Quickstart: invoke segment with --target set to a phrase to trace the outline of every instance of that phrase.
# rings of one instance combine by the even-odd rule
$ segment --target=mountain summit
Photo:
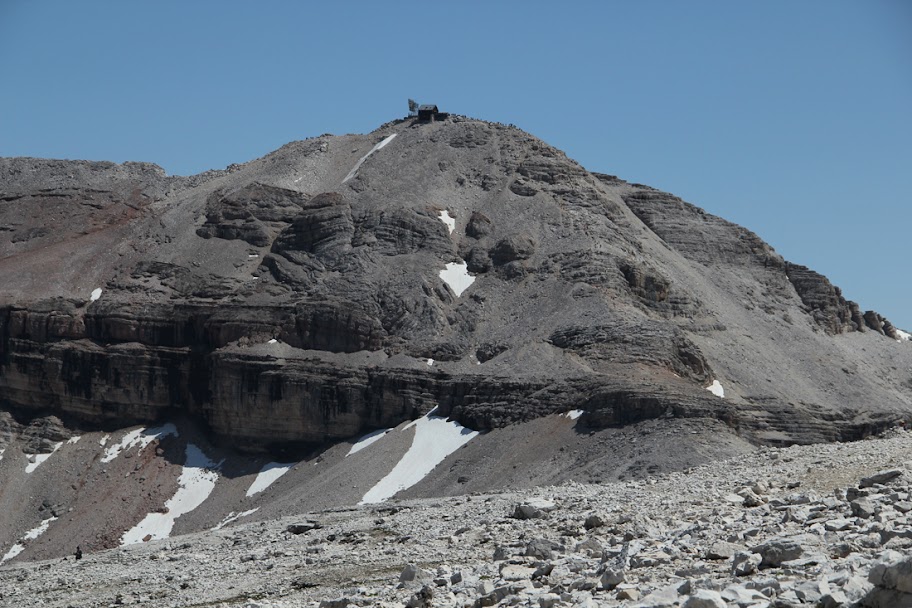
[[[197,453],[170,443],[192,435],[218,451],[278,454],[288,462],[326,446],[411,422],[416,438],[429,427],[461,450],[411,492],[447,494],[606,473],[614,477],[676,467],[760,445],[857,439],[908,418],[912,410],[912,347],[909,336],[872,311],[862,312],[821,274],[785,260],[755,234],[664,192],[584,169],[560,151],[513,127],[449,115],[429,123],[412,118],[387,123],[369,135],[322,136],[289,144],[263,158],[190,177],[169,176],[154,164],[0,158],[0,384],[2,481],[15,445],[33,465],[58,449],[77,451],[65,441],[87,433],[118,432],[132,425],[176,425],[196,430],[151,434],[161,457],[183,463]],[[374,458],[376,479],[310,506],[357,503],[396,462]],[[95,543],[107,547],[141,518],[138,505]],[[632,428],[657,428],[638,444],[606,445]],[[78,456],[93,468],[105,447]],[[403,488],[394,483],[378,495],[385,499]],[[580,455],[570,460],[563,448],[573,445]]]

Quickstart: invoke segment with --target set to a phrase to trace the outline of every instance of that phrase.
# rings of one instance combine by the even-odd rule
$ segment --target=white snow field
[[[720,398],[724,398],[724,388],[718,380],[713,380],[713,383],[709,386],[705,388]]]
[[[897,334],[899,337],[899,341],[912,341],[912,334],[909,333],[901,330],[897,329]]]
[[[455,218],[451,217],[448,210],[443,210],[438,213],[439,219],[446,225],[450,234],[452,234],[455,229]]]
[[[44,520],[36,527],[25,533],[21,540],[25,541],[37,539],[41,535],[46,532],[51,522],[55,521],[58,517],[51,517],[51,518]],[[0,564],[15,557],[25,549],[24,545],[20,543],[15,543],[9,550],[0,560]]]
[[[436,409],[406,426],[402,430],[414,427],[414,436],[411,446],[401,459],[390,472],[365,494],[359,504],[369,504],[382,502],[390,498],[400,491],[408,488],[418,483],[449,455],[479,434],[455,422],[433,414]]]
[[[112,461],[122,452],[139,445],[141,450],[148,446],[155,439],[171,435],[177,436],[178,432],[176,428],[173,424],[169,423],[160,427],[150,428],[140,428],[126,433],[119,443],[113,445],[107,448],[101,460],[102,463],[107,463]],[[100,441],[102,446],[106,443],[109,436],[106,436]]]
[[[230,512],[221,522],[211,529],[212,531],[216,531],[235,521],[239,519],[250,515],[260,509],[257,507],[252,509],[238,513]]]
[[[264,490],[288,471],[296,463],[287,463],[269,462],[263,466],[255,479],[246,492],[246,496],[250,497]]]
[[[572,410],[561,414],[565,417],[571,420],[575,420],[581,417],[585,413],[584,410]]]
[[[90,302],[94,302],[96,301],[101,297],[102,293],[102,288],[95,288],[91,293],[90,298]]]
[[[445,270],[440,271],[439,276],[453,291],[458,298],[475,280],[475,277],[468,274],[467,267],[467,263],[463,261],[458,263],[447,263]]]
[[[347,452],[346,457],[358,452],[366,448],[379,440],[388,433],[392,429],[380,429],[367,434],[358,439],[352,446],[348,453]]]
[[[396,137],[396,134],[394,133],[375,145],[372,149],[359,160],[343,180],[342,183],[345,183],[354,177],[361,166],[372,154],[386,146],[391,141]]]
[[[26,474],[31,473],[35,470],[52,455],[63,445],[63,442],[54,443],[53,449],[50,453],[44,454],[37,454],[29,457],[30,461],[25,470]]]
[[[169,538],[176,519],[200,506],[208,497],[214,488],[218,477],[216,470],[219,464],[213,462],[195,445],[187,444],[185,454],[185,462],[178,480],[178,490],[165,504],[165,513],[156,512],[150,513],[133,528],[125,532],[121,540],[121,546],[140,543],[148,536],[150,540]]]

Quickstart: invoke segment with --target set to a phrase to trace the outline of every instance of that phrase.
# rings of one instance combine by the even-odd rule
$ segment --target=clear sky
[[[407,112],[406,98],[438,104],[442,110],[516,125],[562,149],[587,168],[661,188],[757,232],[788,259],[825,273],[864,309],[875,308],[903,328],[912,329],[912,4],[906,0],[627,1],[556,2],[535,0],[443,2],[158,0],[154,2],[79,0],[0,0],[0,155],[156,162],[172,174],[189,174],[262,156],[287,142],[326,133],[365,133]]]

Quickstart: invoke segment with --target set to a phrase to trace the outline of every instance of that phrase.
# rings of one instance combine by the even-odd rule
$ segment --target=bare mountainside
[[[260,159],[191,177],[170,177],[154,164],[0,158],[0,488],[0,548],[21,546],[8,560],[60,556],[81,542],[89,551],[164,534],[205,530],[232,516],[260,518],[404,496],[437,496],[576,480],[601,481],[680,468],[755,450],[754,446],[858,439],[907,419],[912,411],[912,348],[907,335],[872,311],[861,311],[822,275],[786,261],[753,233],[658,190],[587,171],[554,148],[516,128],[453,116],[438,122],[394,121],[368,135],[326,136],[292,143]]]

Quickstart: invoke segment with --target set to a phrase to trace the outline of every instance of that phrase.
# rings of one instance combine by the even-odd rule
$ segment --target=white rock
[[[682,605],[682,608],[726,608],[729,606],[718,592],[710,590],[701,589],[696,591],[687,598]]]
[[[755,572],[762,561],[762,557],[758,553],[741,552],[736,554],[733,559],[732,574],[736,576],[744,576],[749,575]]]
[[[512,517],[519,519],[535,519],[545,517],[546,514],[558,508],[554,502],[547,500],[537,498],[528,500],[515,506]]]
[[[749,589],[743,585],[728,585],[720,594],[723,599],[727,602],[736,604],[740,606],[748,606],[769,599],[762,593],[753,589]]]
[[[878,563],[872,569],[869,575],[868,580],[877,587],[912,594],[912,557],[907,557],[888,563]]]

